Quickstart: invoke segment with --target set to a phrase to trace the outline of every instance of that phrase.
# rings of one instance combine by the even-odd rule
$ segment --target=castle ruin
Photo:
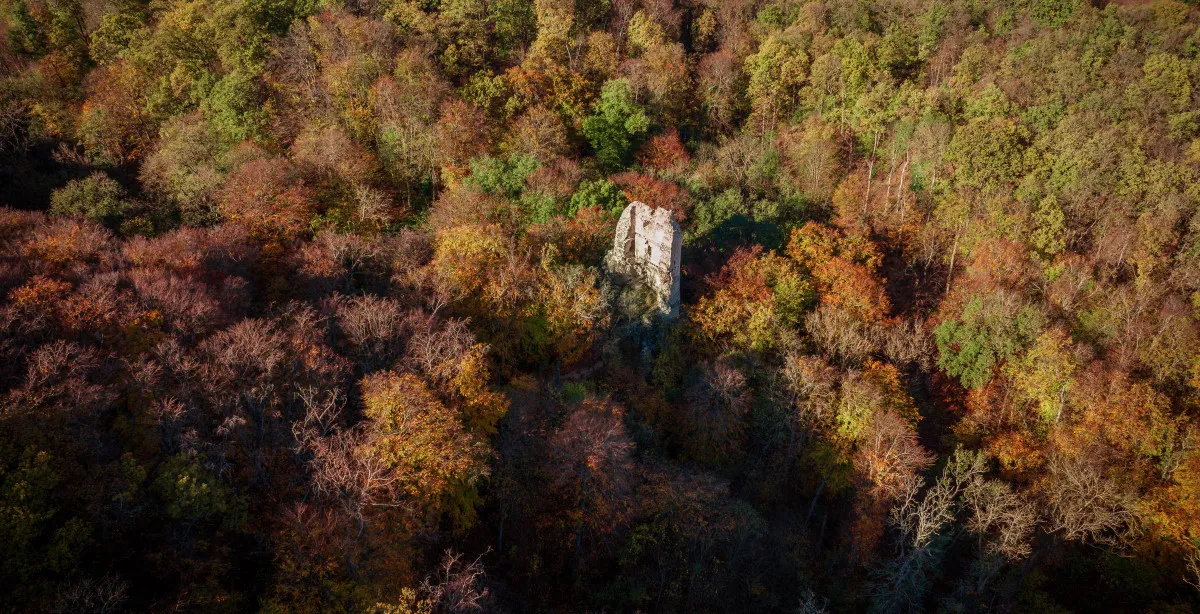
[[[660,311],[669,317],[678,315],[680,300],[680,280],[682,233],[680,227],[668,210],[660,208],[654,209],[637,200],[626,207],[618,222],[612,248],[605,257],[608,270],[621,281],[643,284],[653,292]]]

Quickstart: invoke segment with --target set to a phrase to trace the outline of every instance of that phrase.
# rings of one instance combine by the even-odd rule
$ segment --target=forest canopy
[[[1171,0],[393,0],[0,0],[0,610],[43,612],[859,612],[1198,612],[1200,607],[1200,9]],[[681,315],[664,318],[643,288],[613,279],[602,265],[620,213],[632,200],[669,211],[684,235]]]

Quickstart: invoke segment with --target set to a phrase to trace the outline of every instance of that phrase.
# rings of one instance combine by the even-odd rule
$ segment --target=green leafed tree
[[[510,198],[518,198],[525,189],[527,180],[540,164],[535,157],[524,154],[516,154],[506,158],[499,158],[484,156],[470,161],[471,173],[464,182],[477,188],[485,194]]]
[[[959,318],[946,320],[935,329],[935,338],[939,353],[938,365],[950,375],[957,377],[966,388],[979,388],[991,381],[996,368],[1030,344],[1042,330],[1044,318],[1034,306],[1019,305],[1016,298],[1001,292],[995,292],[972,298],[965,306]]]
[[[614,170],[628,166],[634,150],[649,127],[649,119],[642,106],[635,101],[631,84],[626,78],[607,81],[603,86],[600,100],[595,103],[592,114],[583,121],[582,131],[595,153],[597,160],[603,168]]]
[[[568,214],[573,216],[579,209],[588,207],[597,206],[605,210],[615,213],[620,213],[627,203],[625,197],[617,185],[606,179],[583,181],[571,197],[568,207]]]
[[[14,0],[10,6],[7,35],[14,49],[22,53],[35,56],[45,53],[45,36],[40,26],[33,17],[25,0]]]
[[[997,190],[1018,180],[1025,172],[1024,152],[1029,138],[1028,129],[1023,125],[1007,118],[975,119],[957,130],[949,146],[946,159],[954,165],[956,179],[965,187],[989,190]]]
[[[203,467],[195,458],[176,456],[166,462],[153,486],[161,498],[167,513],[171,518],[186,522],[212,521],[230,529],[238,527],[246,520],[247,502],[217,476]]]
[[[53,192],[51,199],[51,212],[57,215],[69,216],[79,214],[91,220],[113,228],[118,228],[132,208],[126,191],[120,184],[101,171],[82,179],[73,180],[63,187]]]
[[[793,109],[800,89],[807,77],[810,59],[797,39],[773,35],[761,44],[757,53],[745,59],[745,68],[748,78],[747,92],[755,115],[765,128],[770,129],[779,119],[786,118]]]

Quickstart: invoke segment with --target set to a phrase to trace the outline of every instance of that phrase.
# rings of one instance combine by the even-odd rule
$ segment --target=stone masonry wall
[[[608,270],[623,281],[643,283],[655,293],[659,308],[665,314],[672,317],[678,314],[680,298],[680,277],[682,233],[678,224],[672,217],[672,212],[661,208],[653,209],[641,202],[635,201],[625,208],[618,222],[612,248],[606,258]]]

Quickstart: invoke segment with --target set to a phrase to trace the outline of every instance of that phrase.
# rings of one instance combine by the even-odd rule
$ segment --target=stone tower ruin
[[[680,277],[682,234],[679,224],[673,220],[671,211],[660,208],[654,209],[643,203],[635,201],[626,207],[618,222],[612,248],[605,257],[608,271],[622,281],[643,284],[654,293],[660,310],[669,317],[678,315],[680,300]]]

